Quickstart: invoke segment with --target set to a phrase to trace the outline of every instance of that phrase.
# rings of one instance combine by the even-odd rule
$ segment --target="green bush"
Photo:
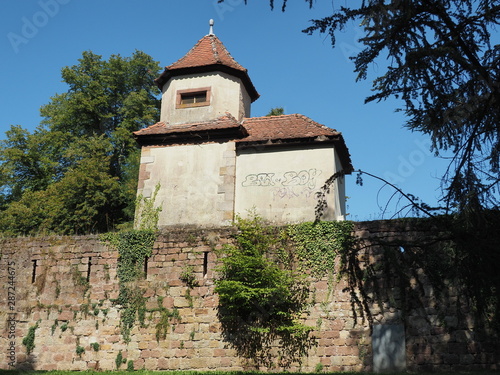
[[[26,348],[28,354],[31,354],[33,350],[35,347],[35,334],[36,330],[39,326],[39,322],[38,321],[35,325],[30,327],[26,336],[23,338],[22,343]]]
[[[76,348],[76,354],[80,357],[82,356],[85,351],[84,347],[83,347],[79,345]]]
[[[230,343],[240,355],[261,364],[269,366],[271,361],[270,352],[272,344],[276,339],[280,342],[279,365],[286,368],[293,362],[300,362],[302,357],[315,340],[309,334],[314,329],[300,323],[299,318],[307,308],[308,288],[303,278],[278,260],[269,258],[269,254],[282,252],[282,234],[279,229],[266,226],[260,217],[256,216],[251,219],[237,219],[238,232],[235,246],[225,246],[221,255],[221,264],[218,270],[220,276],[215,282],[215,292],[219,294],[218,317],[222,325],[223,338]]]

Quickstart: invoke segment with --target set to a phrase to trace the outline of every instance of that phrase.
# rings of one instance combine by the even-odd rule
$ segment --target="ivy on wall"
[[[131,230],[126,232],[110,233],[101,236],[102,240],[107,242],[118,250],[119,255],[117,269],[117,273],[119,280],[119,296],[113,302],[121,307],[121,332],[123,337],[126,342],[130,342],[130,332],[137,320],[144,327],[146,308],[146,301],[144,297],[144,291],[136,283],[144,274],[144,265],[145,259],[151,255],[154,242],[156,238],[156,233],[151,230]]]
[[[340,264],[339,270],[341,275],[344,270],[348,254],[354,243],[353,230],[353,223],[349,221],[331,221],[327,222],[304,223],[287,226],[287,234],[295,244],[294,251],[302,270],[309,272],[315,277],[322,277],[328,274],[335,272],[337,259],[340,255]]]
[[[349,293],[353,316],[356,322],[359,317],[362,321],[367,320],[371,327],[373,320],[369,306],[371,299],[364,284],[373,276],[373,267],[366,262],[362,267],[363,259],[360,255],[358,243],[359,239],[354,236],[354,223],[350,221],[315,221],[291,225],[287,226],[287,235],[293,243],[293,253],[299,269],[313,277],[320,278],[327,276],[331,284],[333,279],[346,281],[346,287],[345,291]]]
[[[117,273],[119,280],[119,296],[112,302],[121,307],[120,322],[121,333],[125,341],[129,343],[131,330],[138,321],[141,328],[145,326],[146,313],[160,312],[160,323],[156,325],[157,332],[156,339],[165,338],[169,319],[180,319],[177,311],[171,312],[160,306],[159,309],[147,310],[144,291],[139,285],[138,281],[144,277],[144,263],[152,254],[153,246],[157,236],[157,225],[161,206],[155,207],[155,200],[161,185],[157,185],[151,199],[146,199],[142,196],[138,197],[137,204],[136,229],[112,233],[108,233],[101,236],[101,240],[106,242],[118,250],[119,255],[117,269]]]

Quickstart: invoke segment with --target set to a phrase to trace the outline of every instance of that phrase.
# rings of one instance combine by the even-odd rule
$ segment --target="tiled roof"
[[[227,50],[220,40],[213,34],[211,35],[207,35],[198,41],[188,53],[176,62],[166,67],[166,69],[170,70],[195,67],[218,64],[221,64],[244,72],[248,71],[237,63]]]
[[[273,145],[290,144],[290,142],[298,142],[299,144],[312,142],[321,145],[324,141],[333,143],[341,163],[344,173],[349,174],[354,170],[348,149],[341,133],[333,129],[318,123],[303,115],[297,114],[290,115],[272,116],[249,118],[243,120],[242,124],[248,134],[246,137],[236,140],[240,145],[256,143],[267,145]]]
[[[164,122],[160,122],[133,133],[137,136],[150,135],[156,135],[222,129],[243,126],[249,135],[238,140],[240,142],[249,142],[288,139],[296,139],[309,138],[323,136],[338,136],[340,133],[335,130],[320,124],[303,115],[297,114],[288,115],[247,118],[240,124],[231,114],[228,113],[211,121],[185,124],[170,125]]]
[[[249,118],[244,119],[242,124],[247,131],[249,135],[238,141],[245,142],[262,141],[282,139],[290,139],[307,138],[325,136],[337,136],[341,134],[335,130],[320,124],[303,115],[297,114],[272,116]]]
[[[155,135],[165,135],[177,133],[202,132],[204,131],[228,129],[241,127],[241,124],[231,115],[228,112],[227,114],[211,121],[195,123],[172,125],[170,125],[164,122],[159,122],[146,128],[140,130],[133,133],[136,137]]]
[[[182,75],[220,71],[228,73],[241,79],[252,101],[255,101],[259,96],[249,77],[247,69],[236,62],[219,39],[215,35],[210,34],[199,40],[187,54],[172,64],[166,67],[164,71],[159,77],[155,79],[155,82],[160,89],[173,77]]]
[[[318,123],[303,115],[297,114],[248,118],[244,119],[240,124],[231,114],[228,113],[212,121],[176,125],[170,125],[163,122],[156,123],[147,128],[134,132],[139,143],[147,143],[153,138],[155,144],[179,144],[179,142],[184,144],[216,141],[218,135],[222,135],[229,141],[234,141],[243,147],[247,144],[279,145],[293,142],[304,143],[321,143],[328,141],[334,144],[345,172],[349,173],[353,171],[350,156],[341,133],[335,130]]]

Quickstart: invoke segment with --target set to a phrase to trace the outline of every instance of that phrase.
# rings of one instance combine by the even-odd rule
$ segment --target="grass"
[[[42,375],[107,375],[130,375],[131,371],[87,371],[83,372],[79,371],[33,371],[11,370],[0,370],[0,375]],[[268,374],[264,372],[230,371],[161,371],[140,370],[132,372],[136,375],[251,375]],[[465,371],[443,372],[420,372],[416,373],[402,372],[394,372],[385,375],[486,375],[500,374],[500,371]],[[348,375],[371,375],[376,373],[358,372],[285,372],[281,374],[292,375],[327,375],[331,374]],[[377,373],[376,375],[384,375],[383,373]],[[274,372],[269,374],[280,374]]]

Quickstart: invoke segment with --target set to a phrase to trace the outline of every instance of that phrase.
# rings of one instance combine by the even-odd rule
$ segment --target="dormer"
[[[247,70],[234,60],[220,40],[212,32],[197,42],[193,48],[183,57],[171,65],[167,66],[164,71],[155,81],[162,92],[162,96],[160,122],[170,125],[210,121],[229,113],[239,121],[250,116],[250,106],[259,96],[248,75]]]

